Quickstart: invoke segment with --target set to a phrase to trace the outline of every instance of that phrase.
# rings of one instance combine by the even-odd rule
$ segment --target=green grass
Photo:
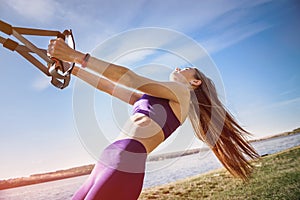
[[[253,174],[248,182],[244,182],[238,179],[234,178],[227,172],[223,168],[206,174],[190,178],[166,185],[143,190],[139,200],[152,199],[170,199],[174,200],[203,199],[244,199],[255,199],[262,200],[260,199],[300,200],[300,146],[294,148],[275,154],[264,157],[257,160],[252,163],[255,167]]]

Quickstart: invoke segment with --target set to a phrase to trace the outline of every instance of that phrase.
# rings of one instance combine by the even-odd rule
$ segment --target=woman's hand
[[[68,62],[73,62],[81,64],[83,60],[84,54],[80,53],[81,52],[76,51],[68,46],[63,39],[59,38],[58,39],[54,39],[50,40],[50,45],[49,43],[47,53],[50,57],[54,57],[60,60],[62,60]]]

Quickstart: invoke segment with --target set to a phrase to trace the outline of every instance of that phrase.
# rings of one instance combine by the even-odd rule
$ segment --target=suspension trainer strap
[[[50,76],[50,74],[48,71],[47,67],[46,67],[39,61],[33,56],[30,54],[31,50],[26,47],[27,46],[20,45],[16,42],[15,41],[8,38],[9,39],[6,39],[0,36],[0,43],[2,43],[4,47],[12,51],[16,51],[17,52],[22,56],[25,58],[39,69],[45,74],[45,75]],[[38,50],[42,51],[44,50],[40,49]]]
[[[4,22],[0,20],[0,30],[8,35],[12,35],[24,44],[24,46],[8,38],[6,39],[0,36],[0,43],[2,43],[4,47],[12,51],[16,51],[39,69],[46,75],[52,77],[51,83],[55,86],[61,89],[65,88],[69,84],[70,80],[70,75],[73,68],[75,64],[70,64],[59,60],[54,58],[51,58],[47,55],[47,51],[45,49],[41,49],[37,47],[32,43],[21,35],[51,36],[55,36],[61,38],[65,40],[67,35],[72,37],[73,43],[74,41],[71,30],[66,30],[62,33],[58,31],[35,29],[18,27],[14,27],[9,24]],[[29,53],[34,53],[47,62],[47,66],[44,65],[38,60],[33,56]],[[75,48],[75,45],[72,47]]]
[[[11,25],[6,23],[1,20],[0,21],[0,30],[8,35],[11,35],[12,33],[12,26]]]
[[[35,53],[48,63],[53,63],[53,62],[47,55],[42,52],[34,45],[28,40],[16,31],[14,29],[12,35],[14,36],[20,41],[33,52]]]
[[[9,24],[4,22],[1,19],[0,21],[0,30],[6,34],[8,35],[12,35],[14,30],[21,34],[26,35],[46,36],[58,36],[63,35],[61,32],[57,31],[48,30],[36,29],[30,28],[14,27]]]

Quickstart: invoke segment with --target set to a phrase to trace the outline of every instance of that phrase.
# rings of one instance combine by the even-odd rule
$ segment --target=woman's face
[[[194,68],[188,67],[187,68],[179,69],[181,68],[176,68],[170,75],[170,81],[174,81],[184,83],[188,83],[196,78],[195,77],[196,72]]]

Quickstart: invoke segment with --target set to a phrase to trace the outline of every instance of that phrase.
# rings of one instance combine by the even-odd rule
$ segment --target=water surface
[[[147,163],[147,172],[145,176],[144,187],[145,188],[156,186],[172,182],[181,179],[207,172],[214,169],[222,167],[221,165],[211,151],[204,151],[199,153],[182,157],[160,161],[150,162]],[[0,200],[41,200],[45,199],[58,200],[66,200],[71,198],[74,193],[87,178],[89,176],[81,176],[79,177],[71,178],[55,181],[32,185],[9,189],[0,191]],[[252,143],[254,147],[260,155],[272,154],[286,149],[300,145],[300,133],[294,135],[286,136],[260,141]]]

